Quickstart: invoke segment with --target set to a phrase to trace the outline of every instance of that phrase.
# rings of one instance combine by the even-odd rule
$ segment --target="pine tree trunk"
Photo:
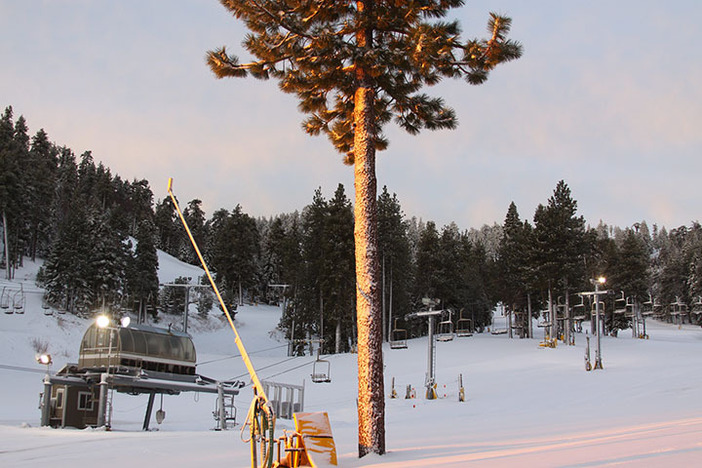
[[[371,453],[383,454],[385,450],[384,421],[384,393],[382,351],[382,314],[380,297],[377,243],[376,202],[375,150],[372,134],[368,127],[372,119],[373,90],[361,87],[356,94],[356,126],[354,142],[355,166],[355,246],[357,293],[358,361],[358,381],[359,457]]]
[[[335,354],[339,354],[341,351],[341,320],[337,320],[337,322],[335,332]]]
[[[358,436],[359,458],[369,453],[385,454],[385,415],[382,346],[382,316],[380,288],[377,228],[377,183],[375,171],[375,126],[374,105],[375,93],[369,82],[370,78],[362,66],[356,69],[357,87],[354,98],[354,184],[355,188],[354,227],[357,293],[358,363]],[[372,47],[372,30],[366,30],[357,37],[359,46]],[[372,10],[372,1],[356,2],[360,13]]]

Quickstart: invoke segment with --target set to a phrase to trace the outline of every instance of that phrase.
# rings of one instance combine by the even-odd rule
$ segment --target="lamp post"
[[[111,364],[113,337],[115,327],[112,326],[112,320],[106,315],[99,315],[96,320],[96,323],[99,328],[109,331],[107,366],[106,371],[101,374],[99,385],[99,397],[98,404],[97,427],[105,427],[109,430],[111,426],[107,417],[107,393],[109,389],[109,376]],[[129,317],[125,317],[121,323],[125,327],[129,325]]]
[[[41,426],[50,426],[50,403],[52,388],[50,377],[50,366],[52,363],[52,358],[50,354],[46,353],[42,353],[36,357],[38,363],[46,366],[46,372],[43,383],[44,383],[44,389],[41,407]]]
[[[596,314],[595,319],[596,333],[597,337],[596,342],[596,353],[594,369],[603,369],[601,351],[601,331],[602,325],[600,319],[600,306],[599,296],[608,293],[608,291],[600,291],[598,287],[606,282],[606,278],[602,276],[598,278],[589,280],[595,287],[594,295],[595,305],[595,310]]]
[[[578,293],[581,296],[593,296],[595,303],[595,317],[593,322],[595,326],[593,332],[597,334],[596,345],[596,353],[594,369],[603,369],[601,351],[601,329],[602,327],[600,317],[600,305],[599,296],[609,294],[609,291],[599,289],[601,285],[605,284],[606,279],[603,275],[595,279],[590,279],[591,284],[593,284],[595,289],[594,291],[590,291]],[[588,350],[586,359],[589,364],[589,343],[588,346]]]

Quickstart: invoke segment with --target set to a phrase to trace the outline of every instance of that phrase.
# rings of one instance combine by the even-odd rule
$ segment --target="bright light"
[[[604,284],[606,282],[606,278],[603,276],[601,276],[597,278],[597,280],[600,284]]]
[[[52,358],[50,354],[46,353],[39,354],[36,359],[38,363],[45,365],[50,365],[52,362]]]
[[[99,315],[96,320],[96,323],[99,328],[105,328],[109,326],[110,324],[110,319],[108,316],[104,315]]]
[[[130,317],[128,316],[124,316],[120,321],[122,327],[128,327],[131,321]]]

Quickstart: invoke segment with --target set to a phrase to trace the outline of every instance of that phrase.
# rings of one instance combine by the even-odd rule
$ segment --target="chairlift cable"
[[[298,358],[298,356],[293,356],[295,357],[290,357],[284,360],[276,362],[272,364],[259,368],[259,371],[262,370],[268,369],[287,362]],[[236,380],[247,375],[247,373],[246,373],[235,376],[227,380]]]
[[[234,358],[241,357],[241,354],[232,355],[223,357],[197,363],[197,365],[202,365]],[[247,354],[251,355],[264,352],[286,347],[289,345],[287,344],[278,346],[250,352]]]
[[[309,365],[314,363],[314,360],[312,363],[308,362],[294,367],[270,376],[268,376],[268,379],[270,379],[278,376]]]

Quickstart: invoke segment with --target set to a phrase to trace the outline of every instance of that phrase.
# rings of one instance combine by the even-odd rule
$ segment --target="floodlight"
[[[50,354],[46,353],[42,353],[36,357],[38,363],[45,365],[50,365],[52,362],[52,358]]]
[[[127,327],[128,327],[131,321],[130,317],[128,316],[124,316],[120,321],[121,326],[126,328]]]
[[[110,319],[108,316],[104,315],[99,315],[96,320],[96,323],[99,328],[105,328],[109,326],[110,324]]]

